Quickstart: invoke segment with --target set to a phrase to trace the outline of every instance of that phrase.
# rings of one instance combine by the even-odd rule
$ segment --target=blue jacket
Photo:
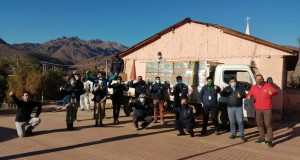
[[[208,85],[204,85],[206,86],[203,86],[200,92],[200,99],[204,106],[209,107],[216,107],[218,104],[218,94],[220,91],[220,87],[219,89],[218,85],[216,90],[215,87],[212,87],[211,90],[209,89]]]
[[[155,100],[165,100],[165,96],[166,86],[163,84],[154,82],[156,83],[152,84],[151,91],[152,95],[152,99]]]
[[[90,75],[90,73],[86,73],[86,76],[87,80],[91,81],[92,83],[93,81],[93,86],[94,88],[96,84],[97,85],[99,82],[98,81],[99,77],[97,77],[97,76],[92,78]],[[114,75],[109,78],[110,79],[103,78],[103,82],[107,85],[109,84],[107,83],[115,79],[116,77],[116,75]]]

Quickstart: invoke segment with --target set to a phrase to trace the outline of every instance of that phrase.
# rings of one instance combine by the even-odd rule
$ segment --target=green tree
[[[62,77],[66,75],[66,73],[64,70],[57,68],[53,69],[44,71],[43,76],[42,74],[41,86],[45,99],[54,100],[62,98],[62,95],[59,90],[60,86],[62,86],[66,83]]]
[[[4,101],[8,87],[7,79],[9,74],[10,74],[12,66],[11,68],[11,62],[9,60],[5,59],[1,59],[0,62],[0,102]]]

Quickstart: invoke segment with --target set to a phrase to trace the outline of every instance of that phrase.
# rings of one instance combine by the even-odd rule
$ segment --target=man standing
[[[29,97],[29,92],[24,91],[23,94],[22,100],[20,100],[16,97],[14,92],[10,92],[9,96],[10,95],[17,106],[17,112],[15,120],[15,122],[17,133],[19,137],[23,137],[26,135],[31,136],[29,135],[33,135],[33,134],[32,130],[36,127],[38,126],[41,121],[41,120],[39,117],[42,108],[42,104],[35,101],[30,100]],[[31,114],[34,108],[38,108],[37,109],[35,116],[36,117],[31,117]],[[30,126],[28,127],[25,132],[25,126],[28,125]]]
[[[155,83],[150,86],[150,90],[152,94],[153,103],[154,105],[154,123],[157,123],[158,113],[158,109],[160,112],[160,120],[161,124],[164,124],[164,115],[163,110],[164,112],[165,93],[166,88],[165,85],[160,82],[160,77],[156,77],[155,79]]]
[[[135,88],[135,97],[138,98],[140,94],[146,94],[146,83],[142,78],[142,76],[138,76],[138,81],[135,83],[134,84],[132,79],[131,82],[130,80],[129,87]]]
[[[207,85],[203,86],[200,92],[200,101],[201,101],[204,112],[202,129],[201,134],[206,134],[208,121],[209,117],[209,112],[211,112],[211,115],[213,122],[214,127],[215,135],[219,135],[218,118],[217,120],[218,112],[218,107],[217,109],[218,101],[218,93],[220,92],[220,88],[218,86],[214,85],[214,83],[211,77],[207,77]]]
[[[177,108],[181,107],[181,101],[183,98],[187,100],[188,98],[188,86],[186,84],[182,83],[182,76],[177,76],[176,78],[177,84],[175,84],[171,90],[171,95],[174,96],[174,108]],[[176,120],[179,120],[179,115],[181,115],[177,112],[175,112],[176,116]],[[175,111],[177,109],[173,110]]]
[[[108,79],[105,78],[105,72],[98,71],[97,75],[96,76],[92,78],[90,74],[90,70],[87,70],[86,72],[86,76],[87,80],[91,81],[92,83],[93,81],[93,88],[97,87],[98,83],[99,83],[99,79],[102,79],[103,83],[103,84],[108,85],[109,82],[115,79],[116,75],[114,75]],[[95,119],[96,111],[97,107],[95,106],[97,106],[97,102],[94,101],[94,106],[93,104],[94,108],[93,106],[94,114],[93,119]],[[104,108],[104,117],[106,117],[105,114],[105,104],[104,106],[100,106]],[[94,96],[93,101],[95,98]]]
[[[176,109],[177,111],[180,115],[179,119],[175,121],[175,127],[179,132],[178,136],[185,135],[185,133],[183,129],[186,129],[188,133],[189,133],[191,137],[194,137],[194,132],[193,128],[195,127],[195,119],[194,114],[196,113],[196,109],[194,107],[190,107],[187,103],[187,99],[186,98],[182,98],[181,101],[181,107],[177,107]]]
[[[256,120],[259,132],[260,137],[258,141],[255,142],[263,144],[267,141],[268,147],[273,147],[272,140],[273,140],[272,121],[272,96],[278,94],[278,92],[273,86],[269,84],[264,82],[264,80],[263,76],[259,74],[259,75],[256,76],[256,85],[252,86],[247,96],[247,99],[253,98],[254,100],[254,105],[256,112]],[[267,135],[265,140],[265,137],[264,124],[266,126],[267,130]]]
[[[100,126],[98,127],[103,127],[103,123],[102,123],[104,116],[105,107],[106,101],[108,94],[107,84],[103,82],[102,76],[101,78],[100,76],[98,85],[94,88],[92,92],[94,95],[95,96],[94,101],[96,104],[95,108],[98,108],[97,112],[95,116],[95,127]],[[99,120],[100,118],[100,122]]]
[[[141,124],[141,128],[143,129],[147,127],[153,120],[153,117],[150,116],[151,108],[149,104],[146,100],[146,96],[143,92],[141,95],[140,93],[138,100],[134,103],[132,103],[132,105],[135,109],[133,115],[133,122],[136,130],[140,129],[139,128],[138,123],[140,121],[144,122]]]
[[[122,82],[122,77],[118,76],[117,79],[117,83],[112,84],[111,85],[112,81],[109,82],[108,88],[113,88],[112,100],[113,108],[113,112],[114,124],[119,124],[119,119],[118,121],[119,116],[120,108],[122,104],[124,95],[123,96],[123,91],[128,91],[128,89],[126,85]]]
[[[89,95],[90,87],[87,82],[86,78],[82,77],[81,80],[83,84],[83,88],[84,92],[81,96],[80,94],[80,106],[82,112],[85,109],[89,110]]]
[[[243,142],[245,142],[248,140],[244,137],[244,133],[243,114],[243,106],[242,108],[243,102],[243,98],[247,97],[246,96],[246,93],[244,87],[238,84],[237,85],[236,78],[232,77],[231,77],[229,82],[229,86],[225,87],[221,94],[226,97],[227,97],[227,110],[230,123],[230,128],[231,134],[230,139],[234,139],[235,138],[237,133],[236,126],[236,121],[238,124],[240,135],[240,137]]]
[[[123,73],[124,67],[124,60],[119,57],[119,54],[117,54],[114,56],[114,60],[113,58],[112,63],[110,67],[111,76],[116,75],[118,76],[120,73]]]

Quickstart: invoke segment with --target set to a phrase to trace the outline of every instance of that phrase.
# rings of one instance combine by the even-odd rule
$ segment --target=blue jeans
[[[230,123],[230,127],[231,133],[232,135],[236,135],[236,123],[237,121],[238,125],[241,138],[242,137],[244,136],[244,132],[243,115],[243,108],[241,107],[234,107],[230,106],[232,107],[227,107],[228,115]]]

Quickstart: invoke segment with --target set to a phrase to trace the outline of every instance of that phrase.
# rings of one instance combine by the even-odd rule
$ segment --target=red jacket
[[[272,96],[268,93],[269,89],[273,94],[271,95],[275,95],[278,94],[278,91],[271,85],[267,83],[263,83],[262,87],[261,88],[257,85],[253,85],[250,90],[247,96],[247,97],[249,96],[254,98],[254,106],[256,110],[267,110],[272,109]]]

